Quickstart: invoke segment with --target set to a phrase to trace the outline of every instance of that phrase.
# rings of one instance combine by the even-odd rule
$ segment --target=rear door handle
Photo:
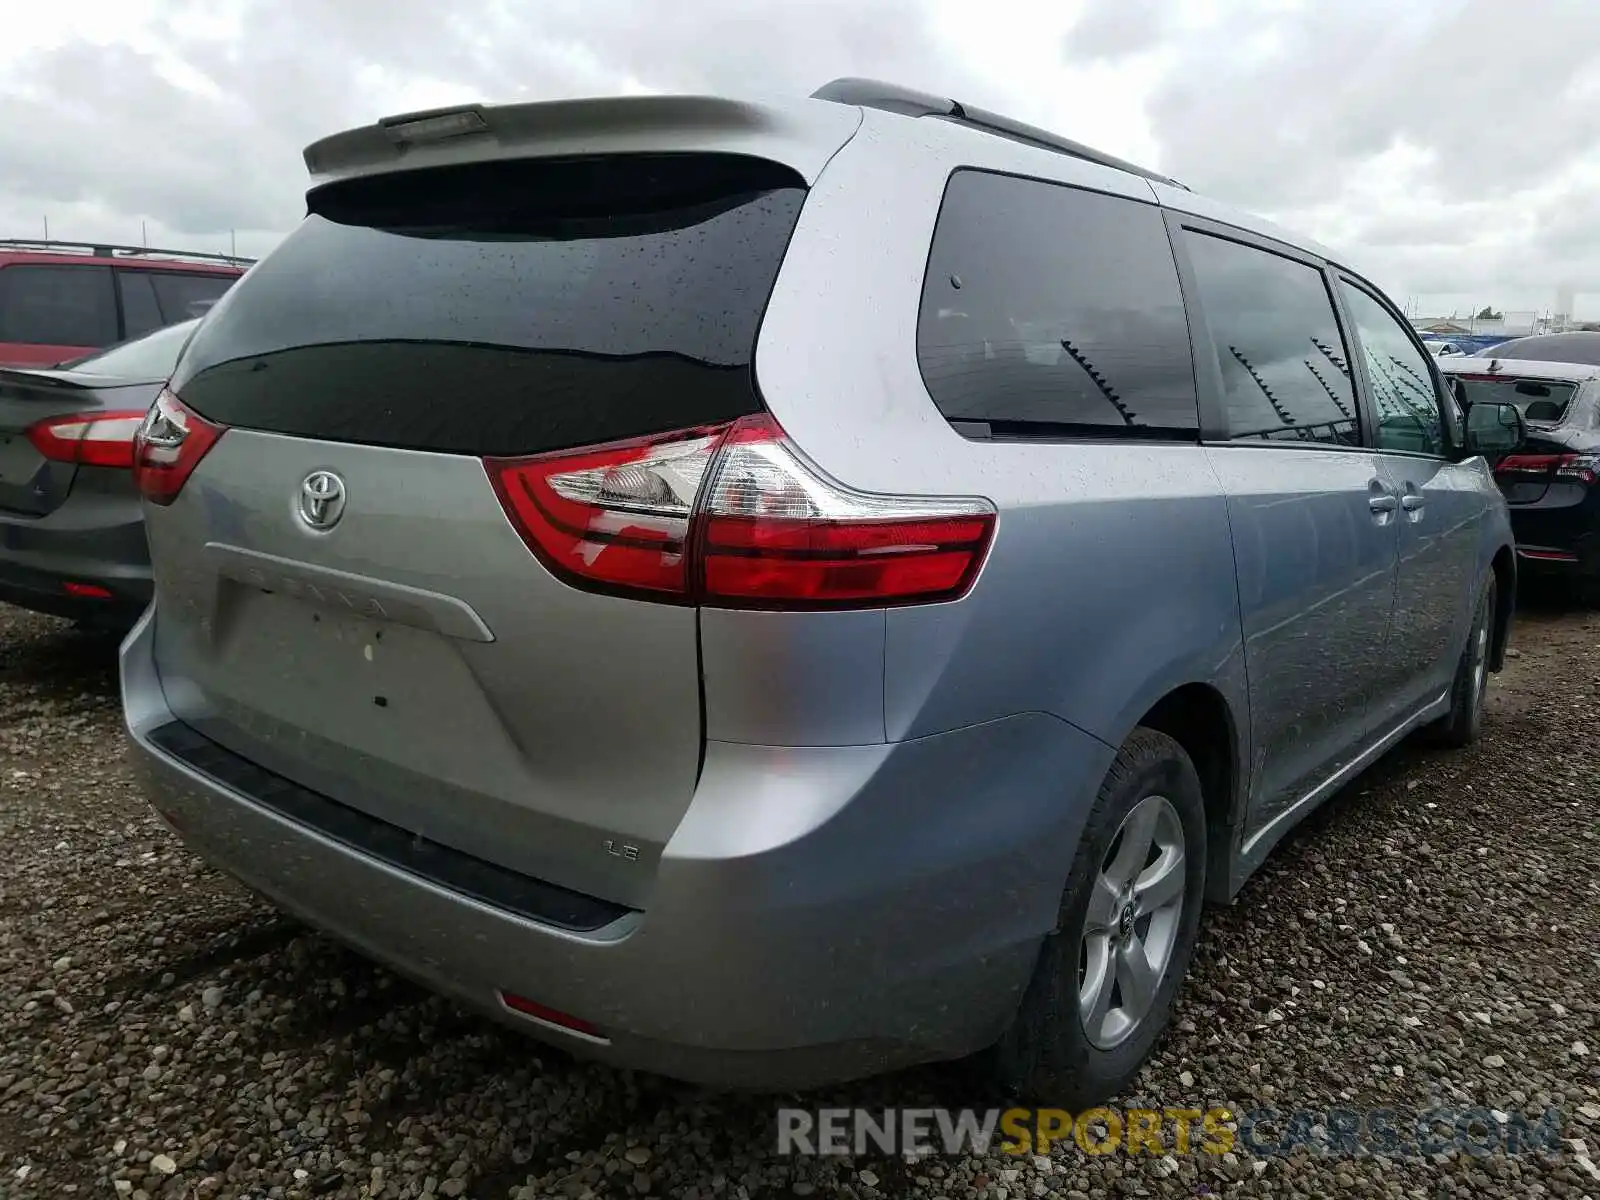
[[[1383,494],[1369,497],[1369,509],[1376,514],[1383,514],[1394,513],[1396,506],[1396,498],[1392,495]]]
[[[1424,508],[1426,498],[1420,494],[1407,494],[1401,498],[1401,507],[1408,512],[1415,512]]]

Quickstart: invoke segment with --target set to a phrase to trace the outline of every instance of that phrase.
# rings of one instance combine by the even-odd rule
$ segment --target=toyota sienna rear
[[[1216,332],[1268,264],[1229,256],[1272,235],[1152,173],[1001,117],[883,85],[844,81],[792,107],[661,97],[461,109],[396,118],[313,144],[306,220],[214,307],[142,427],[137,448],[157,599],[122,650],[126,717],[154,805],[199,852],[284,907],[428,984],[544,1038],[608,1061],[721,1084],[800,1085],[982,1051],[1001,1082],[1062,1101],[1106,1094],[1129,1080],[1159,1034],[1193,948],[1202,898],[1228,899],[1287,828],[1351,773],[1422,724],[1461,742],[1475,733],[1484,673],[1500,663],[1514,577],[1502,506],[1479,456],[1514,438],[1516,417],[1475,431],[1427,398],[1438,371],[1370,286],[1299,247],[1268,319],[1244,318],[1225,372],[1187,313],[1208,305]],[[1367,419],[1382,351],[1414,374],[1422,408],[1391,455]],[[1211,238],[1220,219],[1238,223],[1180,272],[1173,237]],[[1223,419],[1248,424],[1242,458],[1206,444]],[[1405,574],[1410,537],[1430,537],[1426,587]],[[1283,363],[1253,348],[1282,325],[1294,339]]]

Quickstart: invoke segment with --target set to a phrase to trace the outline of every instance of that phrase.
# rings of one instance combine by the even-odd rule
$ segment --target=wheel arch
[[[1517,580],[1517,566],[1513,547],[1502,544],[1493,556],[1490,567],[1496,581],[1496,600],[1488,667],[1497,673],[1503,669],[1515,611]]]
[[[1162,732],[1181,745],[1197,769],[1205,805],[1207,854],[1206,897],[1209,902],[1228,902],[1237,891],[1235,838],[1245,807],[1243,736],[1241,722],[1225,695],[1211,683],[1189,682],[1169,690],[1145,712],[1136,725]]]

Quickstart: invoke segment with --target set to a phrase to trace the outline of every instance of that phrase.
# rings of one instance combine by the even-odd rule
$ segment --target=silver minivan
[[[1338,257],[1130,164],[997,115],[888,85],[847,79],[789,106],[707,97],[642,97],[451,109],[389,119],[312,144],[307,218],[212,310],[144,424],[137,449],[157,598],[121,651],[126,718],[154,806],[200,854],[285,908],[407,974],[543,1038],[609,1062],[727,1086],[800,1086],[973,1054],[1005,1088],[1067,1105],[1117,1092],[1158,1038],[1190,960],[1204,901],[1228,902],[1289,827],[1414,729],[1469,742],[1510,628],[1517,564],[1490,462],[1522,437],[1514,405],[1463,408],[1396,307]]]

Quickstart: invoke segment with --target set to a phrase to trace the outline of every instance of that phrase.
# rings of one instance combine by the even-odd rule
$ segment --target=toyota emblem
[[[300,485],[298,496],[298,511],[301,519],[310,528],[321,531],[331,529],[342,517],[346,499],[345,484],[339,476],[328,470],[317,470],[308,475]]]

